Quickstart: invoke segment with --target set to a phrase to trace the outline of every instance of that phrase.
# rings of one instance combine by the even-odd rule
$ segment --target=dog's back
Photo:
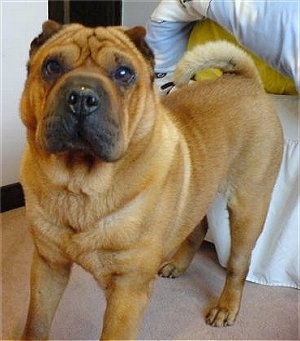
[[[281,126],[274,108],[265,92],[255,65],[250,56],[239,48],[224,41],[217,41],[197,46],[191,51],[187,52],[179,63],[175,72],[175,83],[178,90],[163,98],[163,103],[169,110],[172,118],[189,141],[192,130],[191,149],[197,140],[200,145],[204,143],[214,149],[214,153],[218,150],[231,154],[246,145],[250,148],[257,146],[258,152],[265,152],[260,148],[264,145],[267,151],[275,147],[274,153],[281,159],[282,139]],[[189,84],[190,78],[197,72],[208,68],[218,68],[223,71],[223,75],[217,79],[200,81]]]

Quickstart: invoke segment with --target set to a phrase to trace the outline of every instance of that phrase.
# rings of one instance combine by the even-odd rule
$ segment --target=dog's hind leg
[[[206,317],[207,324],[219,327],[232,325],[235,321],[237,315],[239,311],[244,284],[248,271],[251,257],[251,253],[260,234],[264,223],[269,203],[270,196],[262,194],[264,190],[262,189],[254,191],[248,188],[248,190],[242,193],[240,191],[228,204],[230,222],[231,238],[231,252],[227,267],[227,272],[225,285],[222,293],[216,306],[210,310]]]
[[[200,224],[196,226],[192,233],[186,238],[172,258],[168,262],[164,263],[159,272],[159,275],[162,277],[175,278],[180,276],[187,269],[191,262],[195,254],[198,250],[206,234],[208,226],[206,217],[204,217]]]

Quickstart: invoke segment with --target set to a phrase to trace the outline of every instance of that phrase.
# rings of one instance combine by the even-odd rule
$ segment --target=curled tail
[[[210,68],[216,68],[221,70],[225,73],[231,73],[244,76],[245,77],[255,79],[260,83],[262,83],[256,67],[251,57],[240,48],[233,44],[223,40],[218,41],[208,42],[202,45],[198,45],[190,51],[186,52],[182,59],[178,63],[175,71],[174,78],[175,84],[179,87],[187,84],[194,75],[199,71]]]

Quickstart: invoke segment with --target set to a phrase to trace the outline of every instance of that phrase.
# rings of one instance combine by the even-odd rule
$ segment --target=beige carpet
[[[222,288],[225,271],[218,264],[213,247],[209,244],[204,244],[195,258],[190,268],[180,279],[157,279],[151,301],[144,318],[139,338],[143,340],[232,340],[299,340],[298,293],[296,289],[277,287],[268,287],[251,283],[246,283],[241,312],[235,326],[219,329],[205,325],[203,317],[208,306],[216,299]],[[2,301],[2,339],[17,339],[22,330],[25,320],[29,296],[29,276],[31,256],[33,248],[31,239],[27,229],[27,225],[23,208],[7,212],[1,215],[2,225],[2,254],[3,258],[2,279],[3,290]],[[52,327],[51,338],[55,340],[94,340],[98,337],[105,305],[104,296],[91,276],[75,265],[71,279],[58,310]]]

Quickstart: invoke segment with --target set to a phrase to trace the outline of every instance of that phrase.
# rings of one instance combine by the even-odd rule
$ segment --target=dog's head
[[[43,32],[31,43],[30,58],[28,65],[28,75],[21,103],[21,117],[27,128],[32,141],[42,152],[50,154],[85,154],[108,162],[118,160],[125,152],[141,117],[142,101],[146,101],[147,93],[152,92],[154,70],[154,56],[145,42],[145,29],[141,27],[130,29],[119,27],[106,27],[90,28],[77,24],[61,25],[52,21],[46,21],[43,26]]]

